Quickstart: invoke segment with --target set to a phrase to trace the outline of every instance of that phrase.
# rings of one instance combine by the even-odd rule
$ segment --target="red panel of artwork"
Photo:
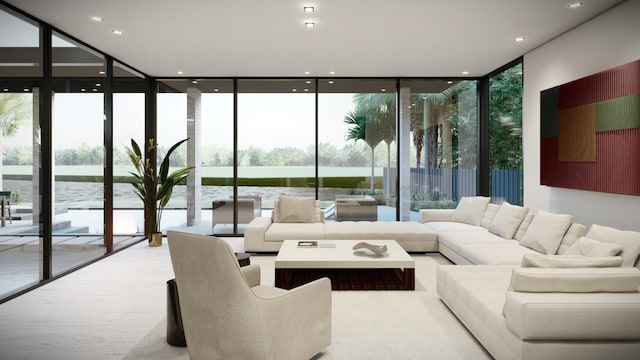
[[[586,77],[570,82],[559,87],[559,109],[569,108],[598,102],[635,94],[640,93],[640,59],[633,62],[623,65]]]

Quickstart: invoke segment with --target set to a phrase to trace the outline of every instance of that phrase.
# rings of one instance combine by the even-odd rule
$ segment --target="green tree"
[[[0,96],[0,125],[1,129],[0,138],[0,189],[2,189],[2,176],[3,172],[2,167],[3,161],[2,157],[3,151],[3,137],[13,137],[21,125],[28,120],[32,118],[32,99],[30,94],[14,93],[2,93]]]
[[[518,64],[490,78],[490,97],[489,124],[490,128],[489,151],[490,169],[522,169],[522,136],[521,132],[522,124],[522,64]]]
[[[379,126],[380,122],[376,120],[375,111],[370,109],[362,109],[356,108],[355,110],[351,111],[345,116],[344,121],[347,124],[352,126],[347,131],[346,139],[355,141],[362,140],[371,148],[371,178],[370,193],[374,192],[375,147],[383,140],[383,132]]]

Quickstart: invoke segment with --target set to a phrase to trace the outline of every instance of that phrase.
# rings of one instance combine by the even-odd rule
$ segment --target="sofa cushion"
[[[487,206],[483,215],[483,218],[480,225],[488,230],[496,214],[500,207],[500,205],[492,203],[489,203]]]
[[[573,216],[565,214],[553,214],[539,209],[535,215],[525,234],[520,242],[521,245],[528,247],[541,253],[552,254],[556,253],[562,239],[572,222]]]
[[[537,252],[526,247],[520,246],[518,242],[513,240],[505,240],[498,243],[467,244],[460,247],[460,254],[470,262],[477,265],[483,264],[490,265],[520,265],[522,261],[522,257],[527,254],[537,254]]]
[[[305,240],[315,240],[324,239],[323,223],[272,223],[268,230],[264,233],[265,242],[288,240],[294,239]]]
[[[552,268],[603,267],[619,267],[622,265],[623,261],[622,257],[616,256],[606,256],[590,257],[579,255],[575,256],[571,255],[557,255],[535,254],[528,254],[523,257],[521,267],[541,267]]]
[[[452,231],[471,231],[488,232],[488,230],[480,226],[472,225],[464,223],[457,222],[451,221],[443,221],[441,222],[428,222],[424,224],[426,226],[436,232],[441,233]]]
[[[624,268],[513,268],[509,290],[524,292],[550,292],[573,293],[610,292],[637,292],[640,285],[640,269],[628,267]]]
[[[278,213],[279,217],[277,222],[284,223],[310,223],[315,222],[316,217],[315,210],[316,199],[312,197],[288,196],[282,195],[279,197],[278,208]]]
[[[623,247],[620,256],[624,258],[623,266],[633,266],[635,265],[640,254],[640,232],[619,230],[611,227],[593,224],[586,235],[589,238],[603,242],[618,244]]]
[[[513,205],[507,202],[503,202],[500,206],[490,225],[489,231],[508,240],[512,239],[518,227],[529,211],[528,207]]]
[[[557,347],[545,357],[532,357],[539,359],[583,359],[587,358],[598,359],[612,358],[629,359],[637,357],[637,346],[622,350],[626,342],[617,340],[640,340],[640,321],[628,321],[640,318],[640,293],[607,293],[603,292],[589,293],[541,293],[508,291],[505,296],[504,315],[507,328],[517,337],[532,344],[539,342],[546,348],[551,348],[555,340],[559,343],[573,341],[580,349],[571,356]],[[612,344],[607,357],[606,352],[595,353],[599,346],[608,343]],[[589,339],[597,346],[590,347]],[[610,355],[618,351],[617,356]]]
[[[606,243],[596,240],[585,237],[582,237],[570,247],[569,247],[565,253],[567,255],[583,255],[588,257],[603,256],[616,256],[622,251],[622,247],[620,245],[612,243]]]
[[[490,200],[490,197],[475,196],[477,197],[463,197],[458,204],[452,216],[452,220],[473,225],[480,225],[486,208]]]
[[[533,219],[534,215],[533,213],[529,212],[524,218],[518,227],[515,234],[514,233],[513,239],[519,241],[521,240]]]
[[[586,227],[581,224],[573,222],[565,234],[556,253],[557,254],[564,254],[573,243],[575,243],[578,239],[586,234]]]
[[[488,231],[466,230],[451,230],[453,231],[438,232],[438,242],[459,254],[461,248],[468,245],[494,243],[502,244],[508,241],[497,235],[493,234]]]

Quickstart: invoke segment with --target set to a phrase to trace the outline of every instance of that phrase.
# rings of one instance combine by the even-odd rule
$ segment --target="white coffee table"
[[[320,240],[317,247],[299,247],[298,242],[307,240],[285,240],[275,260],[275,287],[290,289],[322,277],[327,277],[331,279],[333,290],[415,290],[415,262],[399,244],[394,240]],[[362,241],[377,245],[387,245],[388,253],[381,257],[371,256],[371,252],[365,249],[353,250],[353,246]],[[335,244],[335,247],[320,247],[328,243]]]

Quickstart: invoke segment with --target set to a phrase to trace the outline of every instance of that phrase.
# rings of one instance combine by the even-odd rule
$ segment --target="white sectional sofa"
[[[458,265],[444,265],[437,268],[437,292],[440,298],[496,359],[632,359],[640,357],[640,271],[637,267],[640,250],[640,233],[620,230],[593,224],[587,233],[583,225],[572,222],[571,216],[542,212],[530,213],[528,209],[507,204],[497,205],[488,203],[487,199],[467,199],[471,204],[467,210],[421,210],[421,220],[438,233],[438,247],[440,252]],[[487,203],[483,212],[474,212],[473,207],[482,208],[482,202]]]
[[[543,211],[531,212],[525,207],[508,204],[490,204],[487,197],[462,198],[456,209],[437,210],[427,209],[420,211],[420,222],[340,222],[324,223],[317,201],[314,210],[302,210],[285,198],[286,207],[276,204],[273,216],[254,219],[245,230],[245,251],[278,251],[283,239],[396,239],[405,250],[412,252],[438,251],[456,265],[442,265],[437,268],[437,292],[440,298],[496,359],[550,360],[555,359],[640,359],[640,232],[624,231],[594,224],[587,230],[585,226],[574,222],[571,215],[550,213]]]

